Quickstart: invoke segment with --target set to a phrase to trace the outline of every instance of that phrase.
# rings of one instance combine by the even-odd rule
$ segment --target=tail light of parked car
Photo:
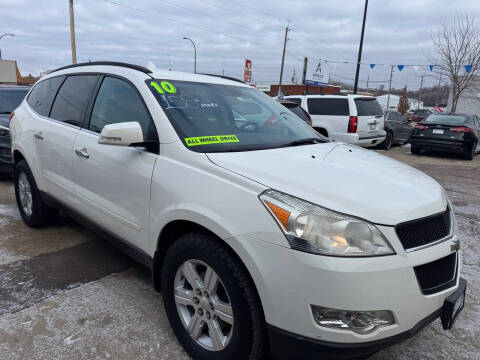
[[[462,126],[463,127],[458,127],[450,129],[451,132],[458,133],[470,133],[473,131],[470,128]]]
[[[418,130],[424,130],[428,129],[428,126],[426,126],[422,124],[418,124],[420,123],[416,124],[414,128]]]
[[[349,117],[348,128],[348,133],[356,133],[357,131],[358,121],[358,117],[356,116],[351,116]]]

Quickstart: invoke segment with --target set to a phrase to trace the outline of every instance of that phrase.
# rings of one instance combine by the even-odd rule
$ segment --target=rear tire
[[[421,151],[420,152],[420,148],[419,148],[412,143],[411,146],[411,153],[417,155],[419,155]]]
[[[34,228],[38,228],[45,227],[52,223],[56,218],[58,214],[58,210],[49,206],[44,202],[38,189],[32,173],[28,165],[25,160],[21,160],[15,167],[14,178],[14,183],[17,206],[24,222],[28,225]]]
[[[476,153],[477,144],[476,142],[472,145],[472,149],[469,152],[464,155],[464,158],[467,160],[473,160],[474,157]]]
[[[251,280],[241,264],[229,250],[211,235],[203,233],[190,233],[181,237],[171,245],[166,254],[161,273],[162,294],[168,319],[177,338],[187,353],[194,359],[261,359],[265,356],[266,334],[265,324],[261,305]],[[223,316],[217,307],[219,303],[227,304],[226,313],[231,312],[231,318]],[[217,286],[208,286],[213,282],[206,280],[213,278],[218,275]],[[207,277],[207,273],[214,274]]]

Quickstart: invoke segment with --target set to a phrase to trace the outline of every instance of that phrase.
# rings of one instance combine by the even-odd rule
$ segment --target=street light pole
[[[15,34],[7,33],[3,33],[5,34],[0,35],[0,40],[5,36],[15,36]],[[1,55],[1,48],[0,51],[0,59],[2,58]]]
[[[70,34],[71,42],[72,60],[72,64],[77,64],[76,55],[75,32],[74,17],[74,13],[73,0],[69,0],[69,6],[70,26]]]
[[[358,85],[358,81],[360,69],[361,58],[362,54],[363,44],[365,25],[367,12],[368,4],[368,0],[365,0],[365,4],[363,20],[362,27],[360,43],[359,48],[357,64],[356,71],[354,86],[354,90],[353,91],[355,95],[357,92]]]
[[[194,50],[194,72],[196,75],[197,71],[197,62],[196,58],[197,58],[196,52],[196,48],[195,44],[193,40],[187,37],[183,37],[184,40],[188,40],[192,43]]]

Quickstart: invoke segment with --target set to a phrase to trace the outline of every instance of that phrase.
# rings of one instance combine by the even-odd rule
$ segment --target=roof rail
[[[50,73],[66,69],[74,68],[83,66],[104,65],[115,66],[124,67],[140,71],[144,73],[149,74],[153,72],[149,69],[138,65],[120,62],[106,61],[95,61],[93,62],[86,62],[69,65],[52,70]]]
[[[233,81],[239,82],[245,84],[245,82],[239,79],[232,77],[221,75],[205,73],[198,73],[201,75],[205,75],[210,76],[217,77]]]

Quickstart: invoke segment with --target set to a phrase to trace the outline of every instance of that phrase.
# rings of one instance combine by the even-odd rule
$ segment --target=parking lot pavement
[[[16,208],[12,184],[9,180],[0,180],[0,358],[5,359],[182,359],[187,357],[176,340],[167,321],[160,294],[154,292],[148,271],[127,258],[106,242],[71,220],[63,219],[50,228],[39,230],[30,229],[23,224]],[[480,243],[480,154],[473,162],[447,156],[411,155],[407,145],[381,153],[412,165],[438,180],[446,189],[452,202],[458,220],[464,254],[463,259],[463,276],[469,281],[465,309],[452,331],[444,332],[438,319],[413,338],[376,354],[371,359],[480,359]]]

